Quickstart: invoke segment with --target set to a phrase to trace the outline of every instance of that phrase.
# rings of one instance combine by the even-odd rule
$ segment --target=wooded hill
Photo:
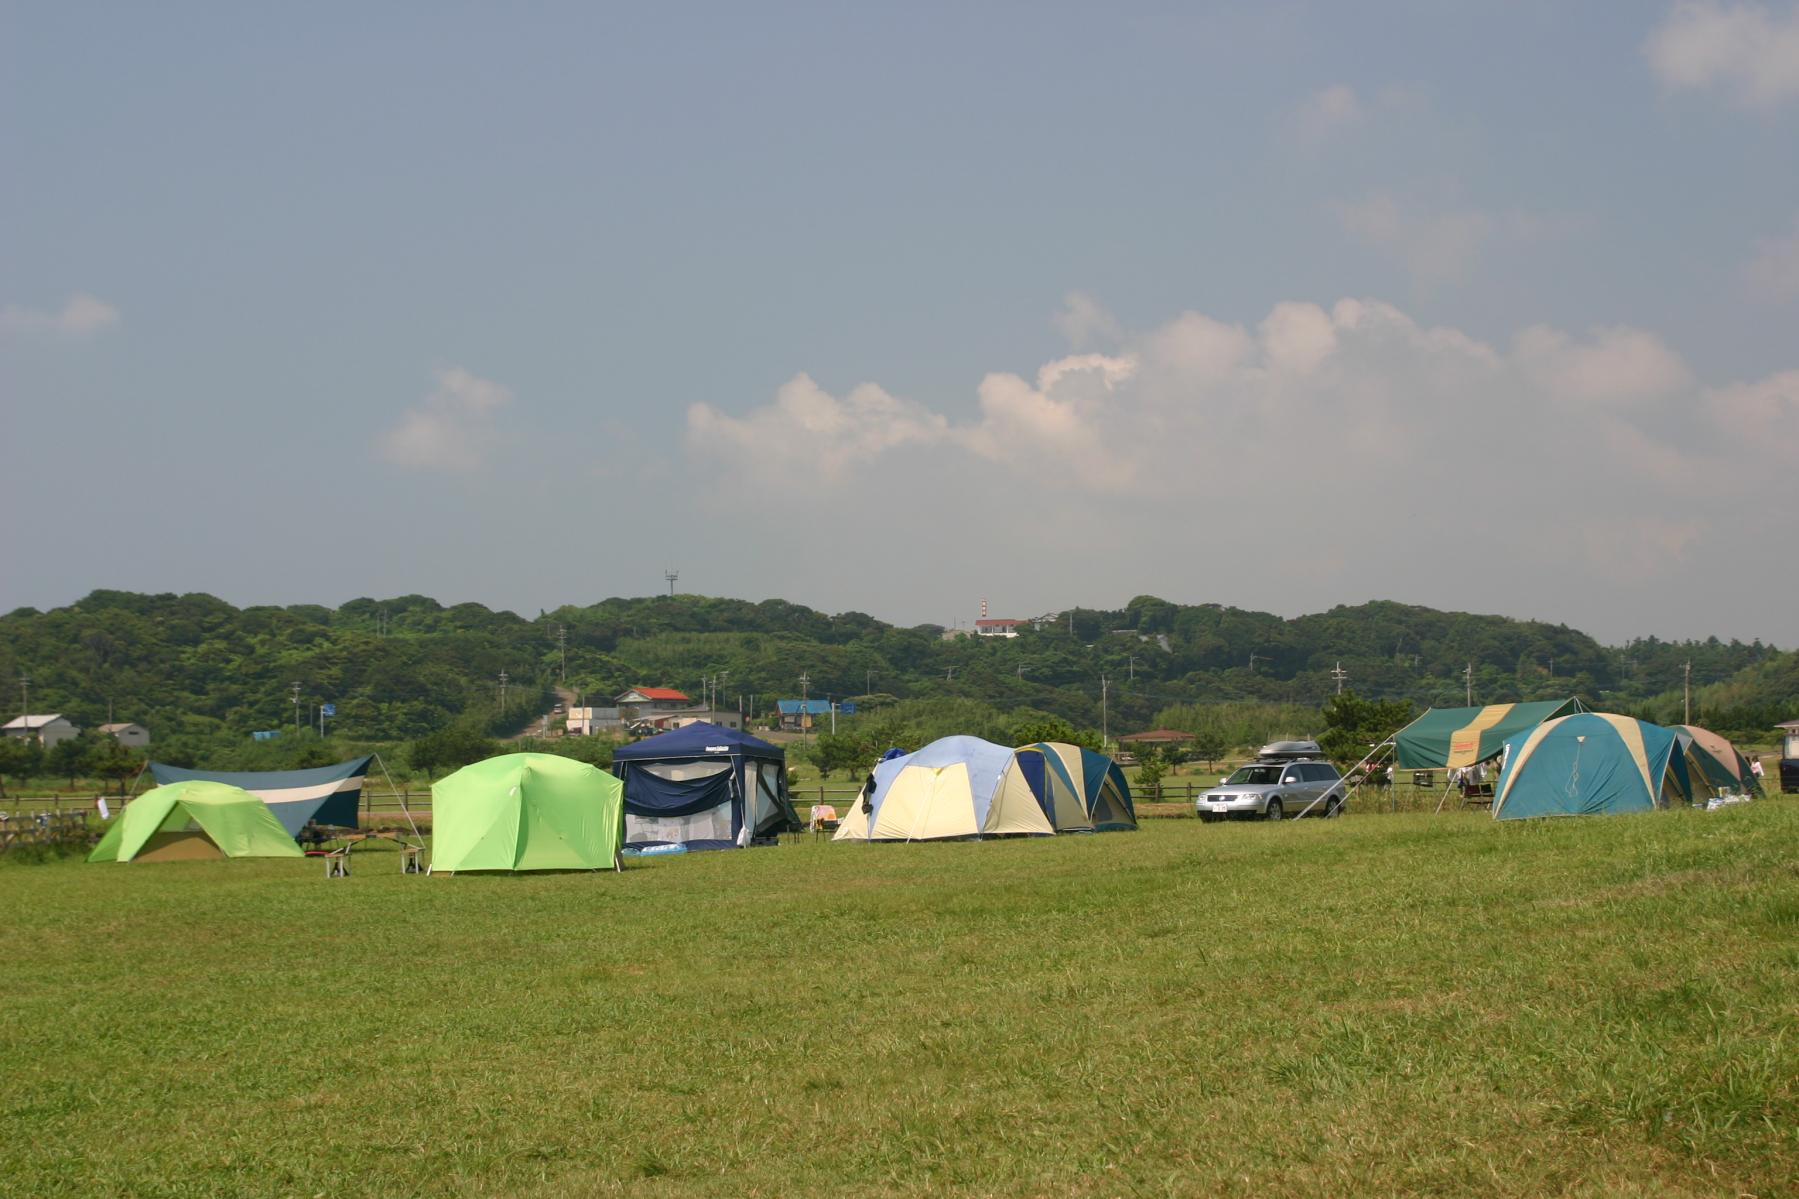
[[[66,713],[86,728],[112,717],[147,724],[160,747],[295,726],[292,683],[300,683],[300,723],[310,726],[316,702],[336,704],[327,732],[351,740],[404,741],[459,723],[490,733],[512,733],[549,708],[563,663],[559,631],[566,643],[566,687],[604,702],[631,685],[666,685],[700,696],[706,679],[716,679],[721,706],[765,713],[777,698],[810,697],[979,700],[1005,711],[1038,712],[1115,735],[1147,727],[1170,709],[1232,701],[1318,706],[1338,688],[1331,672],[1340,661],[1351,689],[1365,697],[1403,699],[1419,707],[1463,703],[1470,664],[1476,703],[1579,694],[1589,704],[1663,720],[1679,719],[1684,664],[1691,662],[1696,716],[1723,731],[1767,736],[1768,725],[1799,714],[1799,656],[1757,643],[1640,641],[1609,648],[1566,626],[1376,602],[1291,619],[1212,604],[1181,605],[1142,595],[1118,610],[1076,609],[1012,638],[945,638],[938,626],[896,627],[857,612],[830,615],[777,599],[758,603],[695,595],[611,600],[524,617],[474,604],[444,606],[424,596],[355,600],[341,606],[235,607],[211,596],[98,591],[65,608],[17,610],[0,618],[0,684],[13,689],[7,709],[21,703],[16,680],[28,676],[33,711]],[[508,673],[507,704],[499,706],[500,672]]]

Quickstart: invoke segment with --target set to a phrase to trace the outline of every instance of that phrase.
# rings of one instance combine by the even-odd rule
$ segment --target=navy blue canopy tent
[[[261,797],[291,837],[298,834],[309,821],[321,825],[356,828],[362,786],[372,758],[367,756],[315,769],[260,772],[230,772],[189,769],[152,761],[148,767],[159,786],[187,780],[213,781],[238,787]]]
[[[727,848],[801,827],[787,791],[783,749],[746,734],[703,721],[618,748],[614,753],[612,770],[624,786],[625,845],[634,849],[675,843],[689,850]]]

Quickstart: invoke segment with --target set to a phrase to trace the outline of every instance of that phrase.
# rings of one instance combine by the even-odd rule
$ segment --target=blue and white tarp
[[[362,784],[373,757],[367,756],[329,766],[302,770],[259,772],[226,772],[189,769],[151,761],[150,773],[159,785],[191,780],[216,781],[241,788],[262,798],[290,835],[297,835],[307,823],[354,828],[357,824]]]

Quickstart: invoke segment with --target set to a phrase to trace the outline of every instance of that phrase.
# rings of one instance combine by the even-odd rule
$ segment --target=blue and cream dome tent
[[[1016,751],[1018,764],[1029,785],[1058,832],[1134,830],[1137,826],[1130,789],[1120,769],[1109,756],[1068,743],[1041,742],[1019,747]]]
[[[1550,720],[1505,741],[1505,764],[1496,787],[1492,812],[1499,819],[1644,811],[1691,802],[1709,791],[1673,730],[1625,716],[1599,713],[1583,713]]]
[[[836,840],[902,841],[981,838],[995,836],[1030,835],[1054,836],[1056,830],[1018,763],[1019,753],[1011,748],[970,736],[954,736],[936,740],[915,752],[883,760],[874,770],[875,786],[869,812],[863,813],[859,801],[851,817],[840,826]]]

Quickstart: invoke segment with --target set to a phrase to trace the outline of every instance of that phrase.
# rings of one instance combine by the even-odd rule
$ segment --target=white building
[[[6,736],[21,739],[37,738],[46,749],[78,735],[81,730],[61,714],[27,714],[16,718],[0,727],[0,732]]]
[[[570,706],[566,712],[565,731],[570,736],[593,735],[603,730],[607,731],[616,730],[623,727],[620,709],[616,707],[582,706]]]

